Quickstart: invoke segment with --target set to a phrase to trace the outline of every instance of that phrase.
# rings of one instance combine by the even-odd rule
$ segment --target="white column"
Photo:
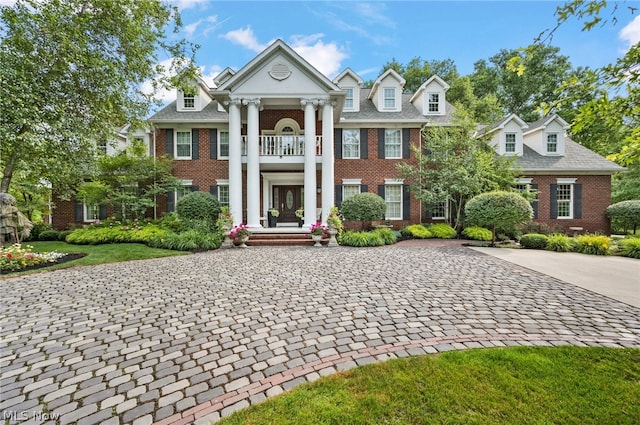
[[[248,105],[247,118],[247,216],[247,226],[252,229],[261,228],[260,217],[260,189],[259,185],[260,175],[259,152],[259,112],[260,98],[253,99],[244,99],[243,104]]]
[[[314,99],[302,99],[301,104],[304,108],[304,131],[305,129],[304,144],[305,148],[304,153],[304,227],[309,228],[312,224],[316,222],[316,164],[316,152],[315,141],[316,131],[315,126],[316,122],[315,111],[315,107],[318,102]]]
[[[322,185],[321,193],[322,207],[322,222],[326,225],[331,208],[334,204],[335,197],[334,170],[334,139],[333,110],[335,102],[324,101],[322,113]]]
[[[232,98],[229,102],[229,193],[229,202],[230,212],[233,216],[234,226],[243,222],[242,174],[242,166],[241,155],[242,151],[241,128],[241,118],[240,114],[241,102],[240,98]]]

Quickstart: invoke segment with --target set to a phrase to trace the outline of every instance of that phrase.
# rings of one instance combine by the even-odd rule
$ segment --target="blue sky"
[[[196,58],[206,80],[210,85],[214,76],[227,67],[237,70],[279,37],[331,79],[348,66],[366,80],[375,80],[384,64],[394,58],[404,64],[416,56],[426,60],[452,58],[462,76],[473,72],[473,63],[480,59],[487,59],[504,48],[512,49],[529,45],[541,32],[554,26],[556,22],[554,11],[563,2],[547,1],[379,1],[366,2],[344,1],[245,1],[171,0],[181,11],[184,27],[179,35],[201,46]],[[561,48],[561,54],[568,56],[573,66],[602,66],[623,55],[627,48],[640,40],[640,17],[629,12],[627,6],[639,6],[636,0],[619,3],[618,22],[593,29],[590,33],[581,31],[582,23],[573,19],[563,25],[555,34],[551,44]]]

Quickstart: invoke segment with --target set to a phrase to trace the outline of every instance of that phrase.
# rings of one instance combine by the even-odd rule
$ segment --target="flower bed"
[[[29,245],[14,244],[8,247],[0,248],[0,272],[2,274],[27,270],[50,266],[50,265],[65,261],[69,261],[70,254],[55,252],[48,252],[42,253],[32,252],[33,247]],[[77,255],[70,259],[79,258]]]

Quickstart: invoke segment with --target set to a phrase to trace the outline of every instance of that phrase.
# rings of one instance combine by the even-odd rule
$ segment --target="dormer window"
[[[557,153],[558,151],[558,135],[555,133],[550,133],[552,134],[547,134],[547,138],[546,147],[547,153]]]
[[[505,138],[505,152],[508,153],[515,153],[516,151],[516,134],[514,133],[506,133]]]
[[[396,103],[395,88],[384,88],[383,93],[384,98],[383,100],[384,108],[387,109],[395,109],[396,107]]]
[[[350,110],[354,109],[354,89],[352,88],[345,88],[344,90],[346,94],[344,106],[344,109]]]
[[[186,109],[194,109],[195,107],[195,96],[194,94],[190,94],[184,93],[183,98],[183,108]]]
[[[439,112],[439,93],[429,93],[428,96],[428,112],[431,113],[435,113]]]

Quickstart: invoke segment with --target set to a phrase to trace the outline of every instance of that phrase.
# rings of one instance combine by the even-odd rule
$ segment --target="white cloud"
[[[246,28],[242,28],[235,30],[230,31],[220,36],[220,37],[225,39],[233,43],[241,46],[253,51],[257,53],[265,49],[271,43],[264,44],[260,44],[255,36],[251,27],[247,26]]]
[[[203,21],[201,18],[200,20],[199,20],[195,22],[184,26],[184,31],[187,36],[192,36],[195,32],[197,28]]]
[[[342,67],[342,61],[348,57],[346,50],[335,43],[325,43],[320,39],[325,35],[321,34],[315,34],[306,36],[292,36],[291,48],[295,51],[327,77],[332,78],[340,72]]]
[[[634,19],[619,32],[619,38],[627,42],[628,44],[627,49],[639,42],[640,42],[640,16],[636,16]]]
[[[16,0],[0,0],[0,6],[7,6],[12,7],[18,1]]]
[[[173,0],[171,3],[176,6],[177,6],[179,10],[183,10],[197,7],[206,8],[206,7],[210,1],[211,0]]]

